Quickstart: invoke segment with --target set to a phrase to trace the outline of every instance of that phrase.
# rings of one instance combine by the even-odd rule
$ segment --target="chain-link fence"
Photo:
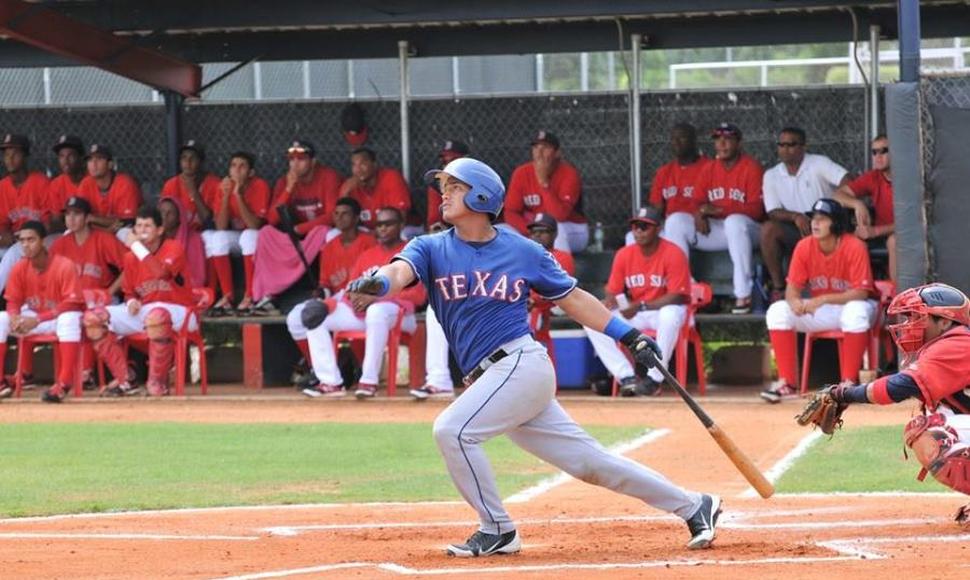
[[[437,153],[445,139],[466,140],[474,155],[492,164],[506,180],[515,166],[528,160],[530,138],[541,128],[559,135],[565,158],[577,166],[583,175],[583,209],[591,222],[604,222],[608,244],[619,245],[631,207],[628,119],[628,96],[622,92],[584,95],[500,97],[413,100],[410,106],[411,182],[420,193],[422,173],[435,165]],[[735,122],[743,131],[745,149],[767,165],[775,163],[775,143],[779,128],[796,124],[808,131],[810,151],[827,155],[856,173],[865,168],[866,137],[864,133],[865,92],[860,87],[771,90],[655,92],[642,94],[643,188],[645,196],[656,168],[669,160],[669,131],[674,122],[690,122],[698,126],[701,147],[709,154],[713,153],[706,132],[720,121]],[[349,147],[340,135],[339,116],[346,102],[303,102],[250,104],[192,104],[183,108],[183,137],[200,140],[207,148],[209,169],[222,174],[233,151],[248,150],[256,156],[258,173],[272,182],[285,172],[285,152],[288,142],[297,137],[315,142],[320,160],[347,175],[350,167]],[[166,177],[164,109],[158,105],[102,108],[32,108],[0,110],[0,132],[26,133],[35,144],[32,162],[37,168],[57,169],[50,146],[62,132],[80,135],[86,143],[97,142],[113,146],[119,168],[136,176],[149,197],[157,194]],[[361,101],[367,113],[371,146],[384,165],[401,167],[400,108],[396,101]],[[423,209],[424,197],[416,192],[415,205]]]

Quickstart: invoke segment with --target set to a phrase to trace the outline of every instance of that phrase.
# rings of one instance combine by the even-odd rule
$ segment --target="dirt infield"
[[[722,494],[726,506],[715,549],[692,553],[683,548],[688,536],[684,523],[622,496],[575,481],[536,490],[508,506],[520,525],[525,549],[518,555],[472,560],[451,559],[443,555],[444,544],[465,538],[476,526],[474,512],[462,503],[358,504],[211,509],[0,520],[0,576],[15,578],[381,578],[407,577],[584,579],[589,578],[826,578],[965,578],[970,532],[949,520],[966,498],[957,495],[859,496],[787,496],[763,500],[746,497],[747,485],[692,415],[678,401],[568,399],[564,405],[581,424],[644,424],[670,431],[627,454],[689,487]],[[444,405],[434,403],[281,400],[127,401],[104,404],[0,405],[0,422],[69,421],[354,422],[431,420]],[[797,406],[711,400],[704,403],[711,414],[764,471],[779,463],[808,433],[791,422]],[[905,424],[913,409],[900,407],[852,409],[852,424]]]

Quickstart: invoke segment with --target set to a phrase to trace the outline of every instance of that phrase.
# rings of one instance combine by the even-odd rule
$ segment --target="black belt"
[[[508,353],[502,349],[498,349],[485,359],[462,379],[463,385],[467,388],[473,383],[484,373],[487,368],[505,358],[510,353]]]

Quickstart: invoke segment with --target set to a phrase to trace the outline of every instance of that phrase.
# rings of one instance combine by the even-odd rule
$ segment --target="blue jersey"
[[[576,287],[576,280],[566,273],[552,255],[537,243],[502,228],[496,228],[497,236],[484,244],[462,241],[452,228],[444,232],[413,238],[395,259],[407,262],[427,289],[430,303],[464,374],[469,372],[502,344],[530,333],[527,317],[527,302],[531,288],[543,297],[552,300],[561,299]]]

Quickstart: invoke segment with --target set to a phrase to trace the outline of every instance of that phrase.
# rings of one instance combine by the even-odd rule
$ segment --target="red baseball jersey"
[[[80,182],[75,183],[68,174],[61,174],[49,181],[48,188],[48,192],[47,197],[51,214],[62,214],[69,198],[78,194]]]
[[[522,233],[527,235],[527,226],[537,213],[549,213],[559,222],[571,222],[586,223],[585,217],[576,210],[581,196],[581,176],[577,169],[565,160],[560,160],[550,179],[548,187],[544,187],[540,184],[531,161],[520,165],[513,171],[506,194],[504,209],[504,220]]]
[[[397,170],[385,167],[380,167],[377,172],[375,184],[371,190],[359,186],[347,194],[359,202],[362,209],[359,222],[366,227],[373,228],[378,210],[384,207],[392,207],[401,211],[402,215],[406,218],[411,205],[410,192],[402,174]]]
[[[759,222],[764,216],[764,207],[762,193],[763,168],[759,162],[748,154],[741,153],[737,162],[730,168],[726,168],[723,162],[715,159],[708,163],[701,172],[700,180],[702,191],[706,191],[706,201],[724,209],[722,217],[738,213],[746,215]]]
[[[864,289],[872,295],[874,288],[869,256],[866,244],[851,234],[842,234],[834,252],[828,255],[823,254],[818,240],[812,235],[799,241],[793,252],[787,279],[788,283],[798,288],[804,288],[808,285],[812,297],[828,294],[844,292],[851,289]]]
[[[357,259],[366,251],[376,245],[376,241],[372,235],[359,231],[357,236],[349,245],[345,245],[339,235],[324,246],[320,254],[320,285],[335,293],[343,289],[350,280],[350,273]]]
[[[426,227],[430,229],[434,224],[443,223],[443,219],[441,215],[441,209],[442,197],[440,192],[434,187],[429,186],[427,189],[427,212]]]
[[[94,215],[124,220],[134,220],[137,211],[142,202],[142,193],[136,181],[128,174],[117,172],[113,176],[110,184],[107,190],[101,191],[95,179],[90,176],[84,178],[78,188],[78,195],[86,199],[91,204]]]
[[[124,258],[122,289],[126,299],[137,299],[143,304],[154,302],[165,302],[191,306],[193,302],[186,262],[186,251],[177,240],[165,239],[157,250],[141,260],[132,252],[127,253]]]
[[[553,248],[554,249],[548,250],[563,269],[572,277],[575,273],[575,263],[572,255],[570,252]],[[530,296],[534,302],[533,308],[539,308],[545,311],[552,310],[554,303],[541,297],[537,292],[531,289]]]
[[[198,211],[192,198],[185,186],[180,175],[176,175],[165,182],[161,192],[161,197],[164,198],[168,197],[177,199],[181,201],[184,207],[187,207],[192,216],[192,221],[197,225],[202,225],[198,218]],[[211,173],[207,173],[203,178],[201,184],[198,185],[199,194],[204,202],[209,205],[211,211],[215,211],[217,208],[212,207],[210,200],[217,199],[216,195],[220,192],[221,181],[218,177]]]
[[[612,295],[617,295],[626,291],[631,301],[641,301],[648,302],[659,298],[667,294],[675,294],[690,295],[690,276],[689,265],[686,255],[673,243],[660,238],[658,247],[653,254],[646,256],[638,244],[627,245],[616,253],[610,275],[605,288]]]
[[[695,213],[700,206],[707,201],[707,196],[703,194],[699,184],[702,173],[711,160],[705,157],[699,157],[695,162],[682,166],[676,159],[660,167],[654,177],[649,196],[649,203],[656,207],[664,207],[665,216],[677,212]]]
[[[7,313],[19,315],[24,305],[35,312],[40,320],[50,320],[64,312],[82,310],[84,305],[75,268],[71,261],[62,256],[49,255],[47,266],[44,271],[38,271],[29,259],[23,259],[17,262],[12,269],[6,286],[5,295],[7,302]]]
[[[16,232],[26,221],[36,220],[48,223],[50,215],[50,203],[48,199],[49,180],[40,172],[30,172],[20,185],[15,185],[10,175],[0,179],[0,223]]]
[[[386,264],[405,247],[406,242],[402,241],[390,249],[388,249],[378,243],[359,256],[354,265],[350,275],[350,280],[356,279],[369,270],[378,268]],[[397,303],[408,312],[413,312],[415,307],[427,302],[427,294],[424,284],[415,284],[394,296],[391,300]]]
[[[286,176],[281,177],[276,183],[269,213],[269,222],[276,226],[280,221],[275,208],[281,205],[288,205],[297,221],[296,230],[303,235],[318,225],[332,225],[332,216],[343,180],[339,173],[327,166],[317,164],[308,183],[297,182],[290,194],[286,193]]]
[[[893,189],[892,183],[881,170],[870,170],[849,183],[848,187],[856,197],[870,196],[873,202],[875,213],[874,225],[887,225],[894,224]]]
[[[75,265],[79,279],[80,289],[107,289],[115,279],[118,273],[111,271],[112,266],[119,274],[124,264],[124,257],[128,250],[114,235],[103,230],[91,229],[84,243],[79,245],[76,236],[73,232],[69,232],[57,239],[50,248],[51,254],[65,257]]]
[[[916,362],[901,372],[912,377],[919,387],[925,407],[932,412],[942,402],[958,413],[965,414],[970,413],[967,402],[970,385],[970,359],[967,355],[970,350],[970,330],[965,326],[957,326],[924,345],[918,352]]]
[[[256,176],[247,181],[241,195],[245,204],[256,217],[266,219],[270,212],[271,193],[268,183],[263,179]],[[230,195],[229,202],[230,229],[238,231],[248,229],[240,214],[238,201],[235,196]],[[210,198],[206,200],[213,212],[218,212],[222,202],[222,194],[221,187],[217,187]]]

